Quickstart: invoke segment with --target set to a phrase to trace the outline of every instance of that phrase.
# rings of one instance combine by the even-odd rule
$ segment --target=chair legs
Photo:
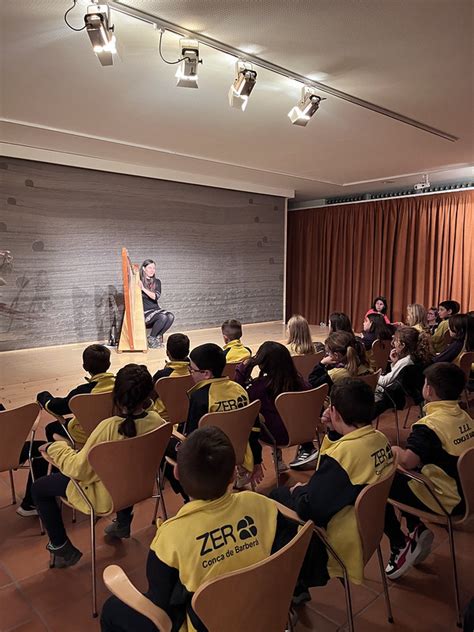
[[[162,471],[158,471],[156,478],[157,488],[157,492],[154,513],[152,520],[152,524],[156,524],[160,501],[162,505],[163,509],[163,514],[166,521],[168,516],[164,498],[162,478]]]
[[[377,554],[379,563],[380,571],[384,592],[385,603],[386,605],[387,617],[389,624],[394,622],[392,611],[387,582],[381,550],[380,545],[377,548]]]
[[[92,584],[92,615],[95,619],[98,615],[97,608],[97,601],[96,560],[96,549],[95,526],[96,520],[95,513],[91,510],[90,518],[91,540],[91,562]]]
[[[16,504],[16,497],[14,481],[13,472],[12,470],[9,470],[10,484],[11,488],[12,500],[12,504]]]
[[[405,429],[407,428],[407,424],[409,416],[411,410],[411,406],[409,407],[408,407],[407,411],[403,425],[404,430]]]
[[[394,410],[395,417],[396,435],[396,442],[397,446],[400,446],[400,432],[399,425],[398,412],[396,408]]]
[[[454,535],[451,520],[448,516],[448,531],[450,551],[452,561],[453,581],[453,585],[455,596],[456,620],[456,624],[458,628],[462,628],[462,616],[460,604],[459,587],[458,581],[457,566],[455,548]]]

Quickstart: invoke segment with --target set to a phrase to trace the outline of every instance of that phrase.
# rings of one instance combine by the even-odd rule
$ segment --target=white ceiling
[[[151,26],[114,12],[120,60],[112,67],[102,68],[93,53],[87,35],[69,30],[62,20],[71,0],[2,0],[2,118],[6,153],[101,168],[100,164],[126,171],[265,192],[296,193],[296,199],[303,200],[411,185],[420,180],[419,173],[430,172],[432,181],[471,178],[474,146],[473,111],[472,1],[468,0],[251,0],[127,0],[130,5],[255,54],[314,79],[419,120],[460,137],[453,143],[329,96],[306,128],[291,125],[286,114],[299,98],[300,84],[257,68],[258,80],[245,113],[229,108],[226,95],[233,78],[235,58],[202,46],[198,90],[175,88],[175,67],[165,65],[157,54],[157,34]],[[178,58],[178,37],[166,32],[163,51],[168,59]],[[80,27],[87,2],[80,0],[68,19]]]

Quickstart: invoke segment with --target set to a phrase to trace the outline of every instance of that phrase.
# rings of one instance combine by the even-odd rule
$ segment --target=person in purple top
[[[303,391],[309,389],[310,385],[305,382],[294,366],[290,353],[284,345],[273,341],[266,341],[259,348],[256,355],[240,363],[236,368],[235,381],[246,388],[251,402],[259,399],[261,403],[261,413],[265,420],[265,425],[272,437],[268,437],[263,428],[261,436],[264,441],[272,442],[272,438],[276,440],[276,444],[284,444],[288,442],[288,434],[281,418],[275,406],[275,400],[278,395],[285,392]],[[280,449],[277,455],[279,471],[286,471],[289,467],[283,463]],[[259,374],[255,379],[251,377],[252,371],[257,365],[260,369]]]

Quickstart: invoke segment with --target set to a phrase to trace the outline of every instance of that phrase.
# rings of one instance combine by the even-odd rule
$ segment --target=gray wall
[[[0,225],[0,250],[10,250],[14,260],[12,269],[0,255],[0,350],[4,350],[107,339],[114,314],[122,314],[121,246],[127,247],[132,261],[138,263],[149,257],[157,262],[157,274],[162,282],[161,306],[176,314],[173,331],[218,325],[226,318],[235,317],[249,323],[282,319],[284,212],[284,202],[282,198],[8,158],[1,158],[0,163],[1,190]]]

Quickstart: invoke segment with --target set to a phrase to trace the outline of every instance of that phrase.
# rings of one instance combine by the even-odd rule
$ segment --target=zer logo
[[[200,556],[206,555],[222,547],[227,545],[230,540],[235,544],[237,540],[234,534],[234,527],[230,523],[209,532],[206,532],[196,537],[196,541],[201,541],[201,547]],[[248,515],[238,521],[236,529],[239,539],[243,541],[256,537],[258,531],[253,518]]]
[[[220,412],[234,410],[241,408],[246,406],[248,402],[247,398],[243,395],[239,395],[236,399],[227,400],[223,400],[216,402],[217,407],[215,412]]]
[[[374,467],[377,468],[385,462],[393,458],[391,447],[388,443],[386,447],[387,448],[383,448],[371,454],[371,456],[374,460]]]

